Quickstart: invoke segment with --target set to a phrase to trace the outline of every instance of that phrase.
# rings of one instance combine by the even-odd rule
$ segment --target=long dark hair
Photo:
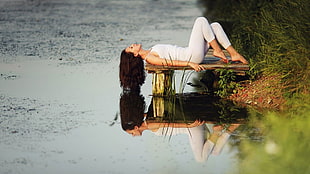
[[[127,53],[124,49],[121,54],[120,60],[119,71],[120,86],[124,89],[129,90],[135,90],[140,89],[141,85],[144,83],[146,75],[145,74],[144,67],[144,63],[142,59],[139,54],[136,58],[133,53]]]
[[[132,130],[136,126],[140,127],[143,122],[144,118],[145,104],[144,98],[141,94],[134,92],[128,91],[124,91],[121,95],[119,106],[120,106],[121,126],[124,131],[128,130]]]

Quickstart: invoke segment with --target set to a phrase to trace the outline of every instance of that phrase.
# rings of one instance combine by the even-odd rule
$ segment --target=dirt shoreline
[[[259,108],[263,108],[279,110],[283,109],[284,105],[286,101],[284,97],[283,96],[283,92],[284,86],[281,82],[281,80],[279,76],[275,75],[263,75],[256,80],[254,81],[249,81],[244,84],[241,88],[237,89],[237,92],[228,97],[231,100],[242,104],[247,105],[253,106]]]

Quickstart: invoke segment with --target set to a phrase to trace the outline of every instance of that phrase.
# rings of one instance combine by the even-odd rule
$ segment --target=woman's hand
[[[189,128],[197,127],[204,124],[205,122],[206,121],[197,120],[196,121],[188,125],[188,129]]]
[[[196,63],[190,62],[187,64],[191,67],[197,72],[204,70],[206,69],[201,65],[200,65]]]
[[[180,66],[185,67],[183,66],[188,66],[192,67],[195,71],[199,72],[200,71],[205,70],[205,68],[203,66],[193,62],[184,61],[176,60],[167,59],[161,58],[153,53],[154,54],[150,54],[144,59],[147,59],[147,62],[153,65],[173,66]]]

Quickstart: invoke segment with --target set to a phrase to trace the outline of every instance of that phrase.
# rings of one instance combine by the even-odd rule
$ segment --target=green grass
[[[275,0],[271,1],[263,0],[239,1],[227,0],[229,1],[218,0],[212,4],[214,10],[212,11],[213,21],[218,21],[224,24],[224,28],[229,34],[231,40],[234,47],[250,61],[251,68],[250,75],[253,79],[262,74],[267,75],[276,73],[280,75],[286,86],[288,97],[295,93],[308,93],[310,84],[309,76],[310,72],[310,45],[309,41],[310,7],[310,3],[306,0]],[[204,15],[208,17],[210,10]],[[211,5],[207,3],[205,5]]]
[[[229,69],[216,69],[218,70],[214,70],[219,73],[218,88],[214,93],[220,97],[224,98],[228,97],[232,92],[233,94],[233,90],[240,86],[236,81],[235,83],[236,77],[235,73],[233,70]]]

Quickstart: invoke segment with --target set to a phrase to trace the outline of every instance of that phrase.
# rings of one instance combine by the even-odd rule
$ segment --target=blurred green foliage
[[[248,126],[258,128],[263,134],[263,138],[260,142],[244,139],[241,143],[239,157],[240,161],[238,174],[262,174],[260,173],[269,174],[279,173],[282,174],[289,174],[293,173],[304,174],[310,173],[310,168],[308,160],[310,153],[309,144],[310,146],[310,138],[309,133],[310,129],[309,125],[310,119],[310,101],[309,99],[310,95],[294,96],[290,101],[291,108],[283,112],[272,112],[264,113],[263,117],[252,114]]]

